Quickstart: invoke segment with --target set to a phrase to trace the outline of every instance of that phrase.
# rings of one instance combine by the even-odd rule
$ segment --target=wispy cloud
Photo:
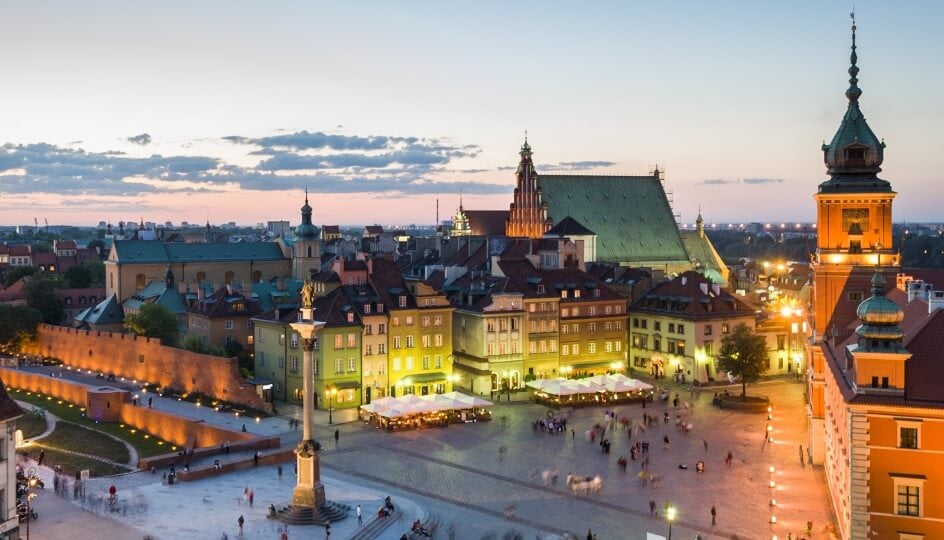
[[[718,185],[739,184],[758,185],[778,183],[783,183],[785,179],[765,178],[743,178],[735,179],[715,178],[713,179],[705,179],[696,183],[700,185]]]
[[[138,135],[127,137],[126,140],[131,143],[140,145],[144,146],[150,144],[152,141],[152,137],[147,133],[143,133]]]
[[[559,162],[556,164],[546,164],[537,166],[538,172],[542,170],[555,171],[571,171],[610,167],[611,166],[616,165],[616,162],[606,161],[577,161],[573,162]]]
[[[34,194],[47,193],[94,196],[133,196],[150,193],[194,193],[243,189],[264,191],[298,189],[307,186],[313,191],[324,193],[382,193],[394,195],[465,192],[483,194],[510,192],[510,185],[481,182],[456,182],[448,176],[458,174],[446,166],[454,160],[473,157],[481,151],[477,145],[458,145],[445,140],[411,137],[332,135],[303,131],[258,138],[235,135],[224,138],[234,144],[247,147],[246,155],[263,157],[254,165],[226,163],[223,159],[206,155],[136,156],[117,151],[94,152],[46,143],[26,144],[5,144],[0,147],[0,194]],[[142,145],[151,137],[144,133],[126,140]],[[470,171],[485,172],[477,169],[461,169],[458,175]]]

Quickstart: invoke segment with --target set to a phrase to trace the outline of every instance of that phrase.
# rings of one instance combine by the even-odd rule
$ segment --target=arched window
[[[201,283],[205,281],[206,279],[206,273],[201,271],[196,274],[196,278],[197,282]]]
[[[224,275],[224,283],[227,284],[231,284],[233,280],[234,275],[232,271],[227,271]]]
[[[136,290],[140,290],[144,288],[146,283],[146,278],[144,274],[137,274],[136,277]]]
[[[312,257],[312,248],[313,247],[309,246],[307,248],[307,257]]]

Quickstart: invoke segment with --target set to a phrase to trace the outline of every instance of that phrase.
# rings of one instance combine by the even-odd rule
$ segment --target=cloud
[[[150,144],[152,141],[152,137],[147,133],[143,133],[138,135],[132,136],[126,138],[127,141],[132,143],[144,146]]]
[[[477,145],[457,145],[445,140],[408,137],[328,135],[303,131],[258,139],[235,135],[225,138],[235,144],[255,148],[246,155],[263,157],[256,165],[235,164],[207,155],[136,156],[117,151],[93,152],[46,143],[24,144],[8,143],[0,146],[0,194],[32,194],[51,193],[75,196],[135,196],[152,193],[191,193],[233,191],[240,189],[265,191],[309,188],[316,193],[380,193],[399,195],[464,192],[482,194],[507,193],[511,185],[480,182],[454,182],[447,164],[456,159],[474,157],[481,151]]]
[[[696,183],[700,185],[717,185],[738,184],[759,185],[777,183],[783,183],[785,179],[761,178],[754,178],[732,179],[716,178],[714,179],[706,179]]]

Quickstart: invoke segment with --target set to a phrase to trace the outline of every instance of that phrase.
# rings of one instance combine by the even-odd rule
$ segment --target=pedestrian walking
[[[707,452],[708,448],[708,443],[707,438],[703,438],[703,443],[704,451]]]
[[[336,445],[339,443],[339,431],[337,428],[334,433],[334,437]]]
[[[149,397],[148,400],[148,408],[151,409],[153,404],[153,397]]]
[[[727,453],[724,461],[726,466],[729,467],[731,466],[731,462],[733,457],[732,451],[728,451]]]
[[[588,534],[587,532],[586,540],[594,540],[594,536],[592,532],[592,529],[588,529]]]
[[[45,455],[45,453],[44,449],[41,449],[39,454],[38,461],[38,465],[42,466]]]
[[[256,451],[253,456],[253,460],[255,468],[256,467],[258,467],[260,458],[260,453],[257,451]]]
[[[356,505],[356,511],[357,521],[359,525],[363,524],[362,510],[360,505]]]
[[[242,536],[243,532],[244,520],[245,522],[243,515],[240,515],[237,520],[238,528],[238,536]]]
[[[277,476],[279,480],[281,480],[283,475],[283,472],[282,467],[280,464],[277,468]]]
[[[716,509],[714,505],[713,504],[710,511],[711,517],[711,524],[712,526],[716,525],[716,517],[717,513]]]
[[[654,515],[656,511],[656,502],[651,497],[649,501],[650,515]]]
[[[250,487],[248,494],[248,499],[250,507],[254,506],[253,505],[254,497],[254,490]]]

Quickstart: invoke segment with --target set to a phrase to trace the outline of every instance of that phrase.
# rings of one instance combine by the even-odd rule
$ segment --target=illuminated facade
[[[888,181],[878,178],[884,156],[885,143],[876,136],[866,122],[859,105],[858,72],[854,30],[853,32],[849,87],[845,93],[848,100],[847,110],[837,131],[829,145],[823,145],[824,159],[830,179],[821,183],[815,197],[817,208],[817,245],[811,265],[813,275],[812,349],[809,354],[811,369],[808,386],[810,430],[809,446],[814,463],[823,463],[825,449],[822,438],[825,409],[824,390],[826,372],[823,357],[816,344],[835,334],[841,334],[856,317],[856,309],[868,294],[871,279],[877,265],[888,283],[894,283],[898,270],[898,255],[892,245],[892,202],[896,194]]]
[[[516,171],[517,183],[514,192],[514,199],[510,206],[506,227],[505,235],[511,237],[518,237],[539,238],[552,227],[552,223],[547,214],[547,203],[542,200],[542,190],[538,184],[538,175],[533,164],[531,147],[526,138],[520,152],[520,161]]]
[[[936,298],[944,299],[944,292],[929,292],[929,296],[912,295],[890,286],[898,269],[898,257],[891,245],[891,206],[894,195],[889,183],[878,178],[884,146],[868,128],[860,110],[855,47],[854,23],[848,110],[832,143],[824,147],[830,179],[820,185],[817,200],[819,239],[812,266],[814,275],[812,355],[809,373],[810,453],[813,460],[823,464],[841,538],[904,540],[944,538],[944,311]]]

